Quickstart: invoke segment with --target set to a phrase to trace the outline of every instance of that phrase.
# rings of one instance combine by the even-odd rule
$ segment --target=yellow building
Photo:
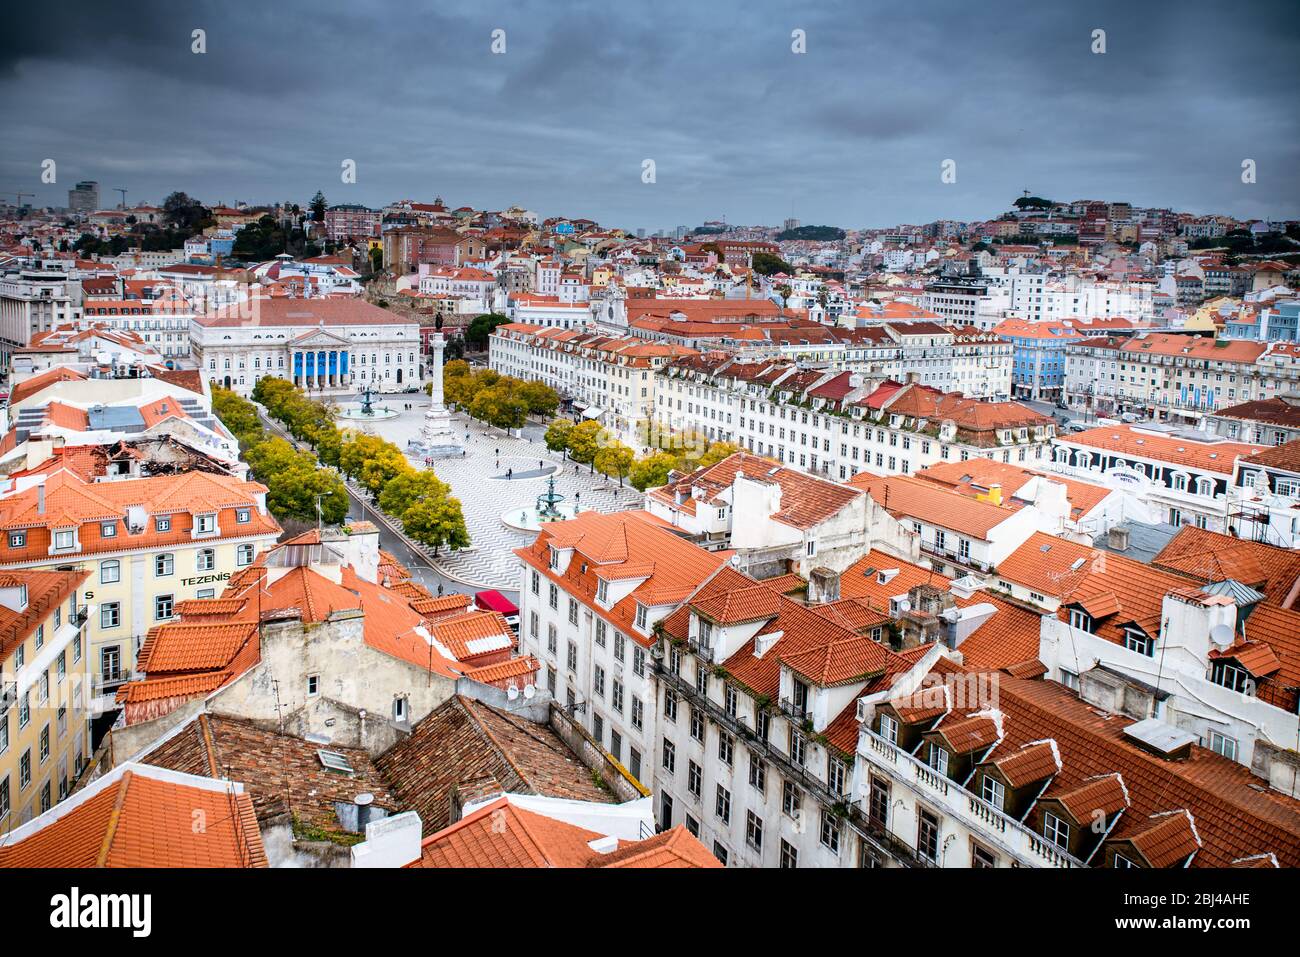
[[[26,822],[66,797],[91,753],[89,696],[91,683],[86,672],[85,608],[77,603],[77,589],[91,576],[88,571],[51,571],[0,571],[0,834]]]
[[[95,675],[93,708],[100,712],[114,708],[116,689],[130,677],[136,654],[150,629],[172,618],[179,601],[216,596],[234,571],[252,564],[257,554],[275,543],[282,529],[265,507],[265,486],[225,475],[202,472],[140,479],[87,482],[66,468],[0,501],[0,569],[78,570],[90,573],[82,587],[81,602],[88,606],[87,647],[90,671]]]

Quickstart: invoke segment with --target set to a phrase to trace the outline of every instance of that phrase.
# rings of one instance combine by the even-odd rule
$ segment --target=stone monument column
[[[431,345],[434,359],[433,363],[431,389],[431,401],[419,436],[409,442],[409,452],[423,458],[457,456],[462,455],[462,445],[452,431],[450,416],[445,406],[443,375],[445,340],[440,332],[435,332],[431,338]]]

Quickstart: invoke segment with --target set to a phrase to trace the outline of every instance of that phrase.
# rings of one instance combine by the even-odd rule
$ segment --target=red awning
[[[497,612],[503,615],[515,615],[519,614],[519,609],[499,592],[494,590],[485,590],[475,594],[475,601],[477,605],[484,609]]]

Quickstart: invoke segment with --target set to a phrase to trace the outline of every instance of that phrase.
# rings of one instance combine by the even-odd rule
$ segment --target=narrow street
[[[420,551],[410,546],[389,524],[383,515],[361,495],[344,482],[350,499],[348,521],[365,520],[373,522],[379,530],[381,547],[395,557],[410,570],[414,578],[433,594],[459,592],[472,593],[473,589],[445,575],[435,567],[430,559]],[[269,432],[297,446],[298,444],[286,430],[264,413],[262,406],[257,406],[259,418]],[[518,591],[501,589],[503,595],[517,604]]]

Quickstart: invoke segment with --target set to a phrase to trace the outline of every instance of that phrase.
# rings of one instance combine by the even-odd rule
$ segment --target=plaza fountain
[[[374,392],[368,387],[361,393],[361,403],[350,403],[340,406],[335,418],[350,421],[376,421],[394,418],[399,415],[399,411],[387,405],[376,407],[374,403]]]
[[[501,521],[509,527],[520,531],[535,532],[539,531],[542,523],[572,519],[578,512],[577,506],[565,502],[565,496],[555,491],[555,481],[553,476],[548,479],[546,491],[537,496],[535,507],[521,509],[513,508],[501,514]]]

